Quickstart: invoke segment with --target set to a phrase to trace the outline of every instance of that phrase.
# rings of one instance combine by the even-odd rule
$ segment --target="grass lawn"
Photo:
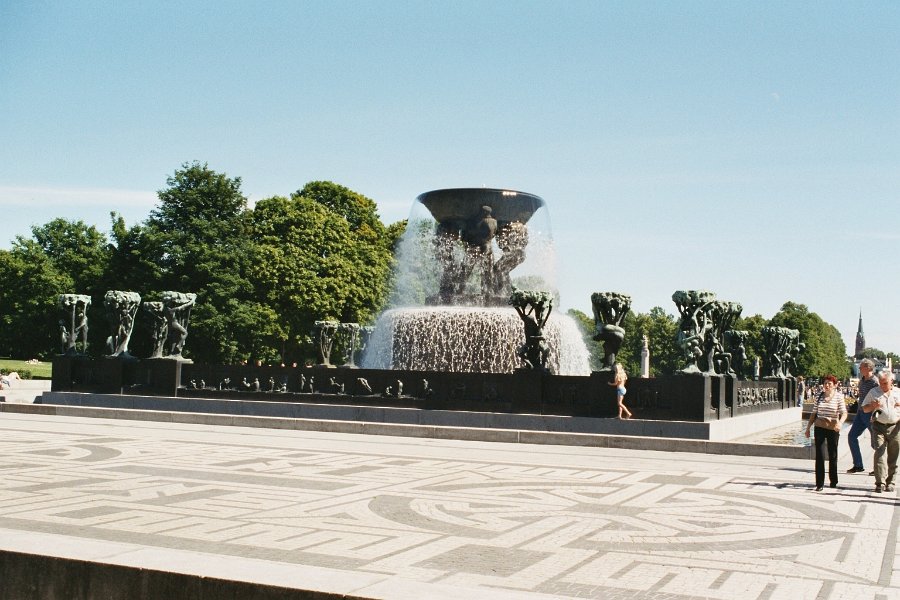
[[[0,359],[0,370],[7,372],[17,371],[22,378],[26,378],[26,372],[30,372],[30,378],[35,378],[48,379],[52,378],[52,363],[48,362],[41,362],[34,364],[21,360]]]

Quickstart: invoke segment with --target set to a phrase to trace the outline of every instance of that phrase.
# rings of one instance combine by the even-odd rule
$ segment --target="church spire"
[[[855,352],[855,358],[862,358],[862,354],[866,347],[864,330],[863,329],[863,325],[861,309],[860,309],[858,329],[856,337]]]

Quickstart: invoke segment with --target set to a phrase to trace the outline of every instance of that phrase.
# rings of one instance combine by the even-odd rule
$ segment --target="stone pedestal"
[[[176,396],[181,383],[181,377],[183,361],[177,359],[161,358],[141,360],[138,366],[135,382],[135,388],[142,394],[148,393],[153,395]]]
[[[126,362],[117,358],[108,358],[94,359],[84,356],[74,356],[58,355],[53,358],[53,376],[51,386],[51,391],[79,391],[118,394],[122,392],[123,382],[123,368]]]
[[[728,377],[720,376],[709,376],[708,379],[710,380],[709,411],[708,420],[717,420],[726,417],[726,390]]]

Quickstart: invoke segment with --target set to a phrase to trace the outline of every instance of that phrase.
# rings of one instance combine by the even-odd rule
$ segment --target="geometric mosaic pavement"
[[[615,449],[517,445],[116,421],[99,431],[60,420],[21,423],[7,413],[0,416],[0,528],[36,531],[164,548],[187,549],[467,587],[538,592],[562,598],[741,599],[777,600],[865,598],[892,600],[900,598],[897,495],[871,493],[872,477],[842,475],[841,489],[814,493],[811,461],[632,451]]]

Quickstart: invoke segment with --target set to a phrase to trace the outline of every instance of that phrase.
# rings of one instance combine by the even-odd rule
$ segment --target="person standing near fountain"
[[[854,473],[864,472],[863,460],[858,439],[862,432],[870,428],[871,414],[864,411],[861,407],[863,402],[870,391],[878,386],[877,378],[873,376],[874,363],[871,359],[865,358],[860,362],[859,369],[861,377],[858,386],[858,400],[856,413],[848,435],[848,443],[853,461],[853,465],[846,473]],[[874,442],[874,434],[871,441]]]
[[[894,492],[894,479],[900,454],[900,391],[894,387],[894,376],[891,370],[882,370],[878,376],[878,387],[871,390],[861,404],[861,409],[872,415],[872,431],[874,435],[876,448],[874,453],[875,473],[875,492]]]
[[[823,390],[816,399],[812,412],[805,431],[805,437],[810,438],[810,430],[814,425],[816,491],[821,491],[824,486],[824,469],[825,447],[827,446],[829,465],[829,480],[831,488],[836,488],[838,484],[838,461],[837,450],[841,426],[847,416],[847,412],[843,394],[837,389],[838,381],[834,375],[826,375],[823,382]]]
[[[613,379],[609,384],[616,387],[616,391],[618,407],[618,418],[622,420],[624,412],[624,418],[632,418],[632,413],[624,404],[624,398],[627,392],[625,385],[627,379],[627,375],[621,363],[615,363]]]

